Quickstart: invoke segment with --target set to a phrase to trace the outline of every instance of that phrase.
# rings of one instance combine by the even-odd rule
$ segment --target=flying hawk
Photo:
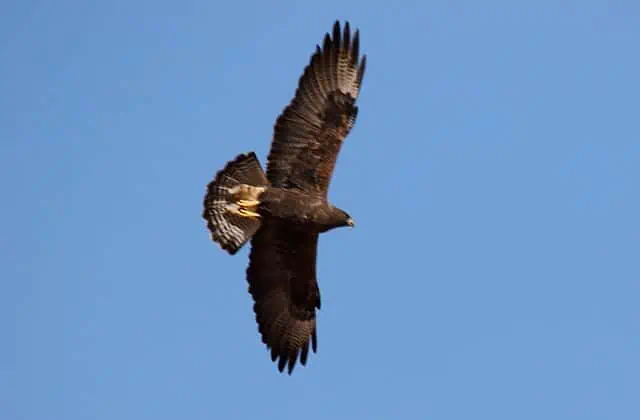
[[[355,225],[350,215],[329,203],[327,193],[339,152],[345,139],[354,125],[358,111],[356,103],[365,70],[366,54],[359,58],[359,30],[352,34],[348,21],[342,30],[337,20],[331,34],[326,34],[321,48],[318,44],[299,81],[294,97],[277,119],[265,174],[254,152],[239,155],[218,172],[207,188],[202,216],[206,221],[212,239],[232,256],[251,238],[250,262],[246,273],[259,332],[280,372],[287,366],[290,375],[298,359],[302,365],[306,364],[310,345],[315,353],[317,349],[316,310],[321,307],[320,294],[316,277],[316,255],[319,234],[335,228]]]

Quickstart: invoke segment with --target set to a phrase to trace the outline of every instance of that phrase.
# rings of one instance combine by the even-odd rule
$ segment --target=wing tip
[[[359,46],[360,30],[357,26],[353,32],[351,23],[347,20],[344,21],[344,26],[341,27],[340,20],[336,20],[331,31],[325,32],[322,43],[324,53],[333,48],[340,49],[348,49],[355,53],[357,58]],[[321,47],[318,44],[317,47]]]
[[[266,334],[265,336],[261,323],[259,329],[262,336],[262,340],[270,354],[271,361],[275,363],[279,372],[283,373],[286,371],[290,376],[298,363],[303,366],[306,366],[308,359],[309,351],[310,347],[314,353],[317,353],[317,325],[313,320],[311,326],[311,330],[304,341],[300,342],[292,341],[285,331],[281,336],[268,338]]]

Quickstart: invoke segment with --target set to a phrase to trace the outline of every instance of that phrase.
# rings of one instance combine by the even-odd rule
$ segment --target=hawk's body
[[[207,220],[212,239],[233,255],[250,239],[252,247],[247,275],[249,290],[254,300],[254,310],[263,342],[271,349],[272,360],[279,359],[278,366],[281,372],[286,365],[290,374],[297,359],[305,365],[310,345],[316,351],[317,341],[315,312],[320,308],[320,294],[316,277],[316,254],[319,234],[337,227],[354,225],[348,214],[330,204],[327,198],[328,189],[339,152],[356,119],[358,111],[356,103],[365,69],[366,55],[359,59],[359,35],[357,30],[352,38],[348,22],[342,32],[337,21],[333,29],[333,36],[326,35],[322,48],[318,46],[299,81],[295,96],[276,121],[273,140],[265,175],[254,152],[240,155],[226,165],[209,185],[205,198],[203,217]]]

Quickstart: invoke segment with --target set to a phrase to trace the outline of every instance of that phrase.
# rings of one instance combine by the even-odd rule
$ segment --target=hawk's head
[[[336,227],[342,227],[346,226],[351,227],[355,227],[355,223],[353,219],[348,213],[341,209],[336,208],[335,211],[335,217]]]

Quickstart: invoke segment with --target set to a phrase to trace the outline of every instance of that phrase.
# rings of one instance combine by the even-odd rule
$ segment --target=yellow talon
[[[242,199],[230,204],[227,207],[227,211],[242,217],[256,218],[260,218],[261,216],[256,210],[261,201],[256,200]]]
[[[247,217],[261,218],[260,214],[257,213],[246,209],[245,208],[241,208],[239,211],[240,215]]]
[[[260,204],[260,201],[256,200],[241,200],[237,201],[237,204],[242,207],[254,207]]]

